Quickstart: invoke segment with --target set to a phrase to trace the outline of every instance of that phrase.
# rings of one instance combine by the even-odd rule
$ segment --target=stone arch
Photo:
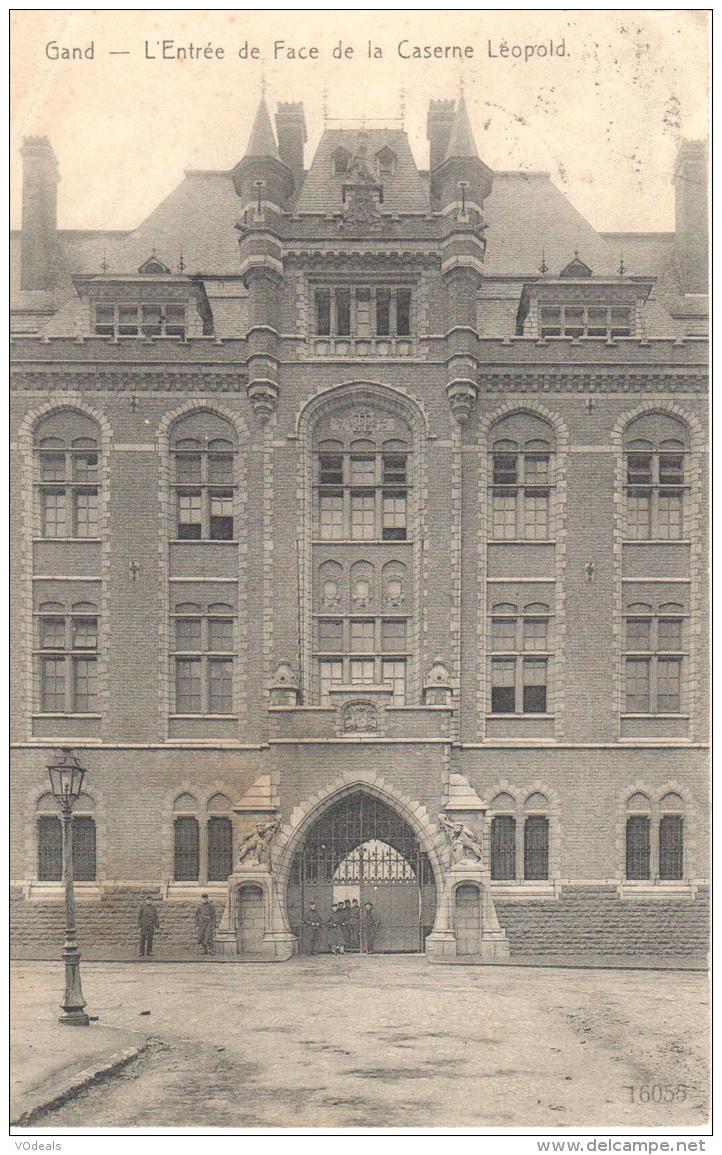
[[[358,792],[364,792],[382,801],[398,814],[411,828],[430,863],[439,896],[443,889],[444,867],[443,856],[446,850],[446,840],[430,817],[426,808],[373,772],[361,773],[348,772],[341,775],[323,790],[319,791],[294,808],[287,822],[281,827],[272,849],[272,862],[278,885],[278,890],[285,917],[286,892],[293,858],[311,828],[324,812],[345,796]]]
[[[31,882],[37,878],[37,822],[40,817],[56,816],[60,818],[60,809],[51,792],[47,790],[44,783],[30,788],[25,796],[24,809],[26,820],[24,843],[24,849],[26,868],[26,880]],[[107,876],[108,834],[107,809],[101,784],[93,783],[92,793],[83,791],[74,809],[74,814],[93,818],[95,824],[96,842],[96,882],[101,883]]]
[[[413,626],[409,640],[413,658],[409,689],[411,700],[420,700],[424,666],[424,605],[422,595],[423,568],[426,563],[421,543],[428,537],[426,449],[429,425],[424,405],[407,390],[388,384],[364,380],[352,380],[321,387],[303,401],[296,414],[295,437],[298,443],[297,512],[302,530],[299,541],[299,600],[306,609],[301,622],[300,655],[302,700],[308,703],[312,677],[312,623],[310,611],[313,587],[312,540],[313,516],[313,432],[317,421],[325,412],[358,403],[380,408],[403,419],[411,430],[414,484],[409,490],[409,524],[415,526],[413,550]]]

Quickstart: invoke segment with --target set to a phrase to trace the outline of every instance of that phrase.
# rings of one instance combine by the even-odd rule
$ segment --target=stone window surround
[[[561,805],[557,794],[543,781],[536,779],[523,788],[516,787],[506,780],[495,783],[488,793],[490,804],[484,818],[490,863],[490,841],[491,819],[498,816],[509,815],[515,818],[516,826],[516,878],[512,880],[491,880],[490,884],[494,893],[507,889],[519,892],[526,890],[545,890],[556,894],[556,882],[561,876]],[[526,817],[535,816],[541,814],[549,819],[548,876],[547,880],[524,880],[524,821]],[[514,800],[514,809],[491,809],[491,803],[501,794],[509,794]],[[543,809],[534,808],[526,810],[526,801],[535,794],[542,794],[548,799],[548,806]]]

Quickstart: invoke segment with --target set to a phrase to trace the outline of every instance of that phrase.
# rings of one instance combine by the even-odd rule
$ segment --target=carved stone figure
[[[452,865],[464,862],[483,862],[483,852],[482,847],[473,831],[462,822],[454,822],[450,820],[443,814],[439,814],[439,827],[445,831],[449,842]]]
[[[343,732],[348,733],[358,732],[363,733],[376,732],[378,728],[378,716],[376,708],[372,703],[362,702],[351,702],[344,707],[342,717],[342,724]]]
[[[238,864],[244,863],[248,859],[260,866],[270,866],[270,854],[271,844],[281,825],[281,819],[278,817],[268,823],[257,823],[254,829],[244,836],[238,848]]]

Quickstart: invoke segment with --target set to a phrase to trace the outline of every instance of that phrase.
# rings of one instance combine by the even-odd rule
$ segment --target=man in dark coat
[[[344,942],[342,909],[342,905],[333,903],[330,916],[328,923],[331,953],[336,954],[340,954],[344,953]]]
[[[140,930],[140,946],[139,953],[141,957],[152,957],[153,951],[153,939],[155,930],[159,929],[159,915],[151,895],[146,895],[141,903],[138,914],[138,926]]]
[[[353,930],[351,900],[345,899],[342,905],[343,929],[343,940],[345,952],[351,950],[353,946]]]
[[[195,917],[197,937],[200,948],[202,954],[214,954],[214,934],[216,923],[216,911],[209,899],[208,894],[203,893],[200,906],[196,909]]]
[[[357,899],[353,899],[350,910],[350,922],[351,932],[350,936],[352,949],[359,950],[360,946],[360,907]]]
[[[311,902],[307,913],[304,919],[304,926],[308,928],[307,943],[307,952],[311,955],[315,955],[318,953],[322,924],[322,920],[315,902]]]
[[[364,904],[362,919],[363,917],[363,936],[366,953],[374,953],[375,947],[375,940],[378,927],[378,921],[374,913],[373,904],[369,902]]]

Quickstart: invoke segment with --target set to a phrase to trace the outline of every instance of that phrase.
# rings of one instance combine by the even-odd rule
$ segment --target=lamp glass
[[[86,771],[74,761],[69,762],[59,762],[48,767],[52,790],[57,801],[66,804],[71,804],[77,800],[82,790],[83,781]]]

